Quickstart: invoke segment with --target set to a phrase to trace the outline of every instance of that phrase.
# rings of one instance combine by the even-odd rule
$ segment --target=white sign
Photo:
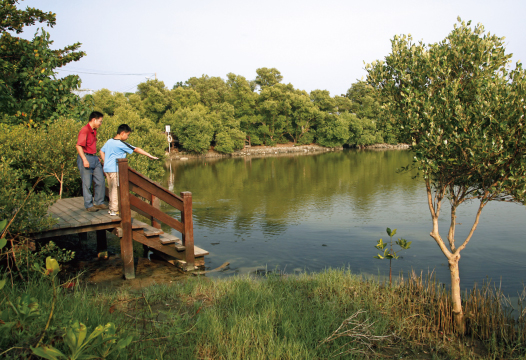
[[[170,131],[170,125],[166,125],[165,128],[167,133],[171,132]]]

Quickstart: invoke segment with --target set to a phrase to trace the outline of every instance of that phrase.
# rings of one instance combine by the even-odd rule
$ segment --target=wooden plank
[[[124,264],[124,275],[126,279],[131,279],[135,278],[135,273],[133,255],[133,234],[131,220],[130,197],[129,190],[128,167],[128,163],[126,159],[118,159],[119,182],[120,204],[121,227],[123,231],[123,235],[120,242],[121,244],[121,258]]]
[[[181,192],[181,196],[183,200],[184,205],[184,209],[181,214],[182,220],[184,227],[184,231],[181,231],[182,235],[182,243],[186,249],[184,253],[185,255],[185,260],[189,266],[194,266],[195,259],[194,246],[193,230],[192,207],[192,196],[191,192]]]
[[[75,227],[55,229],[46,230],[46,231],[34,234],[30,234],[30,237],[36,239],[40,239],[58,236],[73,234],[93,231],[100,230],[110,230],[120,226],[120,223],[111,223],[107,224],[90,225],[81,227]]]
[[[184,232],[184,225],[180,222],[161,211],[161,210],[157,209],[143,201],[133,195],[129,195],[129,202],[133,207],[138,209],[146,213],[150,214],[164,223],[180,232]]]
[[[132,205],[131,204],[131,209],[141,215],[147,218],[151,217],[150,216],[148,213]]]
[[[131,191],[144,198],[151,202],[152,195],[148,192],[140,187],[132,183],[130,183],[130,191]]]
[[[163,234],[163,231],[159,229],[154,228],[145,223],[142,222],[134,218],[132,220],[132,224],[134,225],[141,226],[144,235],[148,237],[155,236],[159,236],[157,235]]]
[[[160,242],[159,237],[147,237],[143,234],[133,231],[133,238],[134,240],[143,244],[151,248],[169,255],[182,259],[184,257],[178,253],[174,246],[164,245]]]
[[[162,245],[159,239],[154,237],[149,238],[140,233],[134,232],[133,237],[134,240],[150,247],[151,248],[169,255],[181,260],[184,260],[184,253],[176,250],[174,245]],[[209,255],[209,252],[200,248],[196,246],[195,248],[195,252],[198,257],[204,257],[205,255]]]
[[[69,212],[70,216],[75,217],[75,219],[79,222],[81,226],[91,225],[92,223],[91,218],[87,215],[90,213],[86,211],[82,203],[82,208],[80,208],[73,203],[69,201],[66,201],[70,199],[63,199],[64,201],[62,203],[63,207]]]
[[[170,191],[153,183],[151,180],[138,173],[134,170],[130,168],[129,175],[129,180],[137,186],[142,188],[151,194],[157,197],[161,200],[174,207],[182,211],[183,209],[183,200],[179,197]]]
[[[165,233],[160,235],[159,235],[161,243],[163,244],[167,244],[176,243],[181,244],[182,247],[182,242],[180,238],[171,234],[167,234]],[[180,249],[182,250],[178,250],[178,251],[182,251],[185,249]]]
[[[132,228],[133,230],[142,229],[143,227],[144,223],[139,221],[134,218],[132,218]]]

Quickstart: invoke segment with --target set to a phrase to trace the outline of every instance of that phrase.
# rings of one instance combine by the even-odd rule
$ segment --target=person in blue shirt
[[[118,178],[117,159],[126,158],[126,155],[135,152],[156,160],[158,159],[140,148],[131,145],[125,142],[128,138],[132,130],[127,124],[121,124],[117,130],[117,134],[114,138],[107,141],[100,151],[101,157],[104,163],[103,169],[106,175],[108,181],[109,195],[109,213],[111,217],[117,215],[118,209]]]

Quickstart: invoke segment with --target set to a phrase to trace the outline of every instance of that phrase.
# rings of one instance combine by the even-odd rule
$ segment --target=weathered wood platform
[[[74,198],[60,199],[49,208],[48,212],[53,218],[58,219],[58,223],[49,229],[33,235],[33,238],[37,239],[72,234],[100,230],[112,230],[120,225],[121,218],[116,216],[109,216],[107,209],[96,212],[90,212],[86,211],[82,197],[76,197]]]
[[[60,199],[49,208],[48,212],[53,218],[58,219],[58,223],[49,229],[32,235],[33,239],[40,239],[52,237],[93,231],[97,231],[98,248],[105,247],[105,231],[109,231],[122,238],[121,218],[117,216],[110,216],[107,210],[100,210],[96,212],[90,212],[86,211],[82,197],[73,198]],[[174,265],[178,266],[184,262],[184,252],[186,248],[182,243],[181,239],[171,234],[166,234],[160,229],[155,228],[136,219],[132,218],[132,232],[133,240],[142,243]],[[195,259],[195,265],[200,266],[204,265],[204,256],[210,254],[206,251],[194,245]]]

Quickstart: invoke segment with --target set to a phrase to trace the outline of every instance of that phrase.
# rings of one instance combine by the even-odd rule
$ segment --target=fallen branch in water
[[[194,272],[192,273],[194,276],[208,274],[206,273],[216,272],[221,270],[225,268],[231,263],[228,262],[226,262],[217,268],[212,270],[202,271]]]

